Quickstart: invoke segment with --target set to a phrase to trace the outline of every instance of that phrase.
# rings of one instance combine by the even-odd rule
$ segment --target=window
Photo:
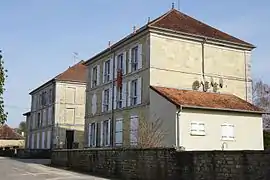
[[[136,46],[132,48],[131,51],[131,70],[134,71],[138,70],[138,46]]]
[[[109,89],[108,89],[104,90],[103,94],[104,92],[103,103],[103,112],[105,112],[109,110],[109,102],[110,94],[109,96],[110,92],[109,94]]]
[[[38,129],[41,125],[41,115],[42,114],[38,113],[38,118],[37,127]]]
[[[117,146],[121,146],[123,143],[123,119],[116,119],[116,123],[115,134],[115,145]]]
[[[137,144],[138,146],[138,126],[139,128],[138,116],[131,116],[130,119],[130,145],[136,146]]]
[[[194,135],[201,136],[205,135],[205,124],[200,122],[192,122],[191,125],[191,135]]]
[[[136,105],[137,103],[137,99],[138,91],[137,93],[138,87],[137,88],[138,84],[138,80],[137,79],[132,81],[131,82],[131,105]]]
[[[122,108],[123,106],[123,87],[119,87],[118,89],[117,96],[117,108]]]
[[[52,104],[53,100],[52,88],[51,90],[50,88],[49,93],[49,98],[48,96],[49,100],[49,104]]]
[[[97,85],[97,66],[93,68],[92,71],[92,88],[96,87]]]
[[[106,120],[102,122],[101,123],[101,146],[105,145],[106,146],[110,145],[110,120]]]
[[[104,83],[108,82],[110,79],[110,72],[111,74],[110,69],[110,60],[107,60],[104,64],[104,70],[103,68],[104,72],[103,70],[104,79]]]
[[[234,140],[235,136],[234,138],[234,125],[225,123],[221,125],[222,140]]]
[[[121,54],[117,56],[117,70],[123,70],[124,65],[123,64],[124,56],[125,55]]]
[[[91,123],[89,126],[89,146],[96,146],[96,123]]]

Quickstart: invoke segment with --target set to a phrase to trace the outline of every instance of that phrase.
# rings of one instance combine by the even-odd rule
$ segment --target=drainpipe
[[[115,73],[115,52],[113,52],[113,66],[112,70],[113,68],[112,77],[112,95],[111,108],[112,106],[111,111],[111,123],[110,127],[111,129],[110,144],[112,148],[114,145],[114,123],[115,125],[114,120],[114,98],[117,98],[115,97],[114,96],[115,92],[114,94],[115,79],[114,81]]]
[[[181,132],[180,121],[179,123],[180,119],[181,118],[179,118],[181,114],[182,110],[182,106],[180,106],[179,105],[178,110],[176,114],[176,148],[179,149],[180,149],[181,139]]]
[[[205,43],[207,39],[206,37],[205,37],[202,42],[202,74],[203,82],[205,82]],[[203,87],[203,90],[206,90],[204,88],[206,87]]]
[[[245,87],[246,97],[246,101],[248,101],[248,85],[247,70],[247,62],[246,55],[246,51],[244,51],[244,55],[245,69]]]

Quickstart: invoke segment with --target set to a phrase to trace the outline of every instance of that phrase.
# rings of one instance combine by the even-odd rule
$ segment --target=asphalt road
[[[0,180],[87,180],[105,180],[107,179],[97,177],[73,172],[55,168],[46,166],[46,164],[50,164],[49,160],[32,160],[26,159],[28,160],[14,159],[0,157]]]

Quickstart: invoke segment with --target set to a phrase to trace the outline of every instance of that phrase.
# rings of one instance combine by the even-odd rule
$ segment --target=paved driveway
[[[0,157],[0,179],[3,180],[87,180],[105,180],[107,179],[86,175],[82,174],[54,168],[46,166],[45,164],[49,164],[51,162],[48,160],[30,160],[12,159],[8,158]]]

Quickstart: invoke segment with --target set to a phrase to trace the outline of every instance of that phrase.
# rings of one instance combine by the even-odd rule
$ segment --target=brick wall
[[[59,150],[52,153],[52,165],[71,167],[73,169],[100,175],[108,177],[116,177],[124,179],[167,180],[204,180],[243,180],[266,179],[270,179],[270,151],[225,151],[177,152],[173,149],[91,149],[87,150]]]

